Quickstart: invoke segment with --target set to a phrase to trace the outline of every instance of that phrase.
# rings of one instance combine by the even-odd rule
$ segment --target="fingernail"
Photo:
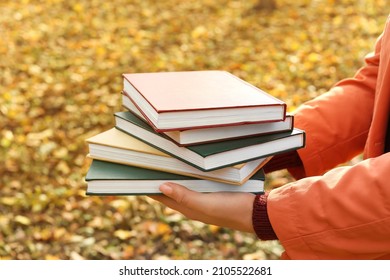
[[[173,190],[172,187],[171,187],[168,185],[164,184],[160,186],[160,190],[163,194],[168,195],[172,194]]]

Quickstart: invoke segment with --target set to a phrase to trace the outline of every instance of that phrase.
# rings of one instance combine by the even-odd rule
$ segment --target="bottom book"
[[[88,171],[85,179],[87,183],[87,195],[137,195],[160,194],[159,186],[165,182],[172,182],[180,184],[192,190],[200,192],[217,192],[221,191],[236,192],[263,193],[265,176],[262,169],[257,172],[247,181],[241,185],[234,185],[215,181],[207,180],[186,176],[169,173],[155,170],[151,170],[133,166],[125,165],[97,160],[93,160]]]

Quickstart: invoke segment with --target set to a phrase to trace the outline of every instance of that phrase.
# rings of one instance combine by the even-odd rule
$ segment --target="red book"
[[[160,72],[148,73],[123,74],[124,80],[124,94],[128,96],[152,127],[158,132],[199,128],[267,122],[284,120],[286,113],[286,104],[278,99],[245,81],[225,71],[212,70],[207,71]]]
[[[168,131],[162,132],[175,142],[179,146],[187,146],[208,143],[234,139],[245,137],[275,133],[287,131],[291,131],[294,127],[294,118],[292,114],[286,114],[285,121],[280,121],[261,123],[255,123],[236,125],[215,127],[197,128],[192,129]],[[122,105],[129,111],[145,121],[147,121],[143,115],[127,95],[122,94]]]

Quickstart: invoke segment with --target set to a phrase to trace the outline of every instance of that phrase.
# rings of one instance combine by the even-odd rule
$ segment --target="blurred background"
[[[254,236],[189,220],[146,197],[86,197],[84,177],[89,164],[85,139],[114,126],[113,112],[121,110],[122,73],[217,69],[226,70],[286,101],[290,112],[305,101],[323,93],[339,80],[352,75],[362,65],[364,56],[371,51],[377,37],[381,32],[390,9],[388,0],[294,0],[259,1],[215,0],[183,1],[177,0],[116,0],[112,1],[94,0],[1,0],[0,5],[0,259],[278,259],[284,248],[276,241],[259,241]],[[266,183],[269,188],[277,187],[292,180],[285,171],[271,173]]]

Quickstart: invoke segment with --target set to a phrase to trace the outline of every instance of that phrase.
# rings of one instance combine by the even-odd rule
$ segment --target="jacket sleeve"
[[[295,113],[295,126],[306,131],[306,147],[297,151],[303,164],[303,168],[297,168],[289,170],[296,178],[300,178],[308,176],[319,175],[342,163],[346,162],[362,152],[364,148],[372,118],[379,61],[381,47],[381,37],[378,38],[374,53],[365,58],[366,65],[358,71],[353,78],[345,79],[338,83],[328,92],[300,106]]]
[[[290,170],[296,178],[304,178],[271,191],[268,197],[267,208],[270,221],[275,232],[286,251],[284,256],[296,259],[366,259],[390,257],[390,190],[388,180],[390,165],[390,152],[374,158],[364,160],[352,166],[337,167],[363,151],[372,119],[381,46],[382,35],[377,42],[374,53],[366,58],[366,65],[358,71],[354,77],[340,82],[327,93],[301,106],[295,115],[296,126],[306,131],[307,135],[306,147],[298,151],[304,167],[294,168]]]
[[[285,250],[285,257],[296,259],[384,259],[390,258],[390,191],[388,179],[390,167],[390,152],[381,156],[365,160],[353,166],[345,166],[335,168],[321,176],[314,176],[305,178],[273,190],[269,194],[267,204],[269,218],[274,230]]]

